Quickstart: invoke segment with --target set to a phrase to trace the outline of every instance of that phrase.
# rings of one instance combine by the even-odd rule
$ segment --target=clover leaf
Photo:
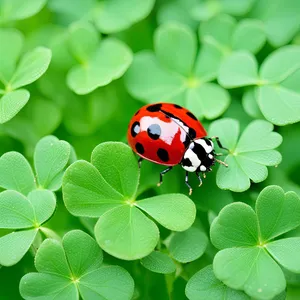
[[[23,47],[24,39],[21,33],[14,29],[0,29],[0,40],[2,41],[2,45],[0,51],[1,60],[0,65],[0,84],[2,84],[4,88],[0,93],[2,96],[0,99],[0,124],[7,122],[11,119],[23,108],[30,98],[30,94],[28,90],[24,89],[18,89],[35,81],[45,73],[49,65],[51,58],[51,52],[49,49],[42,47],[38,47],[33,50],[26,53],[19,59]]]
[[[266,166],[277,166],[281,161],[281,154],[274,149],[280,145],[282,141],[281,135],[273,131],[273,125],[267,121],[261,120],[256,120],[250,123],[239,138],[240,129],[238,121],[231,119],[222,119],[212,123],[209,130],[210,135],[215,135],[220,137],[223,144],[230,150],[225,160],[229,167],[220,166],[217,173],[217,185],[223,189],[228,189],[237,192],[241,192],[250,188],[250,180],[256,183],[260,182],[266,179],[268,175],[268,171]]]
[[[24,1],[20,0],[2,0],[0,3],[0,24],[3,23],[7,23],[12,21],[25,19],[30,17],[34,15],[40,11],[45,5],[47,1],[48,0],[31,0],[30,2],[26,3]]]
[[[38,249],[35,260],[35,267],[39,273],[29,273],[22,277],[20,284],[20,293],[24,299],[31,299],[35,298],[52,299],[56,298],[63,299],[79,299],[79,294],[82,299],[116,299],[123,300],[132,298],[134,287],[134,283],[132,278],[126,270],[118,266],[114,266],[102,265],[103,257],[102,251],[97,244],[94,239],[87,234],[79,230],[74,230],[67,233],[63,238],[62,243],[52,239],[46,239]]]
[[[0,250],[1,254],[0,259],[0,264],[6,266],[10,266],[19,262],[28,250],[35,239],[43,223],[45,223],[51,216],[54,212],[56,204],[55,195],[50,190],[34,190],[30,192],[27,197],[16,191],[8,190],[0,193],[0,228],[13,229],[19,229],[0,238]],[[28,167],[24,165],[24,170],[28,171]]]
[[[161,252],[157,251],[153,251],[151,254],[141,259],[141,264],[147,269],[153,272],[158,273],[165,274],[169,274],[175,272],[176,268],[175,264],[168,254]]]
[[[187,26],[176,24],[163,24],[155,31],[154,40],[155,54],[150,51],[143,51],[135,54],[133,62],[125,76],[126,84],[128,90],[131,95],[145,102],[150,103],[159,101],[166,102],[173,102],[180,105],[184,105],[195,113],[197,117],[211,119],[218,117],[226,110],[230,102],[230,97],[226,90],[214,83],[209,82],[215,79],[219,68],[220,57],[220,53],[214,46],[210,45],[202,48],[197,55],[197,39],[193,32]]]
[[[290,45],[276,50],[267,57],[261,66],[259,72],[256,59],[252,54],[244,51],[236,51],[225,59],[220,68],[218,80],[221,85],[227,88],[232,88],[251,85],[255,85],[254,97],[262,114],[268,121],[281,126],[298,122],[300,121],[300,91],[298,85],[300,73],[300,62],[299,64],[300,46]]]
[[[209,265],[199,271],[192,276],[187,283],[185,292],[187,297],[189,300],[212,299],[237,300],[250,300],[250,297],[244,293],[244,292],[232,289],[227,286],[215,277],[212,265]]]
[[[266,41],[266,35],[262,21],[251,19],[244,19],[237,23],[234,18],[228,15],[219,15],[201,24],[199,28],[199,33],[200,39],[204,43],[215,45],[224,57],[233,51],[246,50],[255,54],[263,47]]]
[[[258,196],[255,207],[255,211],[249,206],[240,202],[233,203],[223,208],[218,216],[213,222],[210,233],[212,243],[220,250],[214,258],[213,267],[216,277],[229,287],[239,290],[242,289],[250,296],[256,299],[270,299],[279,294],[286,288],[286,280],[279,264],[288,270],[296,273],[300,273],[300,237],[284,238],[280,238],[281,235],[299,226],[300,224],[300,200],[298,195],[293,192],[284,193],[283,189],[278,186],[267,186]]]
[[[268,0],[264,1],[256,1],[254,6],[249,16],[261,20],[264,24],[265,30],[267,34],[268,40],[273,47],[278,47],[287,44],[293,37],[298,31],[300,23],[300,5],[299,1],[295,0]]]
[[[208,239],[206,233],[195,224],[193,226],[186,230],[182,232],[178,232],[172,233],[168,240],[167,246],[171,256],[177,261],[181,263],[187,263],[193,261],[197,259],[203,255],[207,247],[208,243]]]
[[[69,46],[71,52],[74,57],[80,64],[72,67],[67,76],[67,83],[70,89],[79,94],[86,94],[91,92],[97,88],[108,84],[112,81],[122,76],[130,65],[132,60],[132,51],[124,43],[114,38],[107,38],[100,42],[100,39],[97,32],[93,26],[87,23],[77,23],[72,25],[70,29]]]
[[[142,0],[144,1],[132,0],[123,1],[121,0],[104,0],[100,1],[90,0],[76,0],[74,4],[71,6],[68,0],[49,0],[49,9],[61,15],[64,22],[70,23],[75,21],[88,19],[93,22],[99,31],[106,34],[110,34],[128,29],[129,27],[147,17],[150,13],[155,3],[155,0]]]
[[[63,196],[66,207],[73,215],[87,217],[100,217],[95,227],[95,237],[101,248],[110,254],[119,258],[128,260],[137,259],[147,256],[154,250],[159,238],[159,231],[157,225],[153,222],[152,218],[168,229],[176,231],[183,231],[189,228],[194,221],[196,211],[194,203],[185,195],[177,194],[160,195],[136,201],[136,195],[139,182],[139,170],[137,161],[131,149],[127,145],[117,142],[107,142],[99,145],[93,150],[91,163],[84,161],[77,161],[68,168],[63,178]]]

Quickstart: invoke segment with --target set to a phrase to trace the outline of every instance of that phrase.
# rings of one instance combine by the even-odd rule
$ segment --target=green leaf
[[[107,38],[101,42],[100,45],[94,54],[90,58],[88,62],[82,65],[75,66],[68,72],[67,79],[67,83],[70,89],[80,95],[89,93],[99,87],[107,85],[112,81],[121,77],[129,67],[132,61],[132,51],[122,42],[113,38]]]
[[[165,67],[173,71],[185,76],[189,76],[192,70],[194,63],[196,55],[197,48],[197,44],[196,37],[190,29],[181,25],[173,24],[167,24],[159,27],[155,33],[154,40],[155,51],[158,59]]]
[[[15,29],[10,29],[4,28],[6,29],[0,29],[0,38],[1,42],[0,55],[3,59],[0,60],[0,81],[5,85],[7,84],[14,72],[16,65],[18,59],[21,53],[24,41],[24,38],[21,32]],[[1,3],[0,5],[0,16],[1,14]],[[1,16],[0,19],[1,21]]]
[[[99,170],[91,164],[85,161],[77,161],[70,166],[65,173],[63,181],[63,198],[66,208],[73,214],[77,216],[98,217],[108,210],[121,205],[125,203],[123,196],[107,183],[99,172]]]
[[[264,86],[258,87],[258,95],[257,101],[260,109],[266,119],[277,125],[281,126],[298,122],[300,121],[300,95],[297,93],[282,86],[278,85],[268,85]]]
[[[61,276],[68,277],[67,278],[71,276],[71,271],[66,257],[64,251],[64,249],[60,242],[53,239],[46,239],[41,245],[38,250],[36,254],[35,261],[35,265],[38,272],[45,273],[53,274]]]
[[[142,1],[134,0],[129,0],[125,1],[119,0],[110,1],[106,0],[100,3],[94,14],[94,20],[97,27],[100,31],[107,34],[117,32],[128,28],[135,23],[145,18],[150,12],[154,6],[155,0],[146,0]]]
[[[186,106],[189,110],[193,111],[195,115],[201,118],[205,117],[205,118],[210,120],[216,118],[225,112],[228,107],[230,103],[230,96],[228,92],[224,89],[218,85],[214,83],[206,83],[196,88],[187,90]]]
[[[253,118],[260,119],[264,119],[264,117],[260,110],[259,105],[258,107],[256,92],[257,94],[257,89],[255,88],[248,88],[243,95],[242,102],[243,107],[246,113]]]
[[[48,300],[56,298],[62,300],[75,300],[79,299],[79,294],[75,284],[72,284],[68,278],[53,274],[39,273],[29,273],[22,277],[20,284],[20,293],[23,298],[27,300],[36,299],[43,299]]]
[[[152,217],[158,222],[162,225],[170,230],[179,231],[183,231],[188,229],[193,223],[195,219],[196,215],[196,208],[192,200],[190,200],[187,196],[179,194],[167,194],[153,197],[146,199],[141,200],[136,202],[136,206],[140,208]]]
[[[95,299],[122,300],[128,300],[132,299],[133,294],[134,290],[134,281],[126,270],[118,266],[104,266],[99,269],[93,271],[82,276],[78,287],[81,295],[84,300]]]
[[[155,102],[155,99],[161,99],[158,101],[165,102],[163,101],[170,102],[174,96],[175,97],[183,92],[185,88],[185,82],[179,75],[173,74],[167,70],[161,67],[154,54],[148,51],[144,51],[134,55],[134,59],[133,62],[125,76],[126,84],[128,90],[134,97],[144,99],[149,103]],[[142,70],[147,70],[147,72],[143,72]]]
[[[283,189],[278,186],[267,186],[259,195],[256,204],[256,211],[259,222],[261,239],[265,242],[270,240],[299,226],[300,224],[300,201],[299,197],[296,193],[292,192],[284,193]]]
[[[0,99],[0,124],[6,123],[6,122],[10,120],[17,115],[19,111],[25,106],[28,101],[30,97],[30,93],[26,90],[22,89],[15,91],[9,92],[3,95]]]
[[[139,181],[139,170],[137,162],[135,157],[131,148],[123,143],[117,142],[108,142],[106,143],[102,143],[95,148],[92,153],[91,161],[94,166],[98,169],[100,173],[103,177],[105,181],[126,198],[130,199],[134,197],[136,193]]]
[[[268,40],[273,47],[278,47],[288,43],[297,32],[299,28],[300,6],[299,1],[295,0],[267,0],[263,1],[256,1],[253,9],[250,15],[251,17],[259,19],[263,21]]]
[[[101,265],[103,260],[103,256],[102,251],[91,236],[79,230],[74,230],[67,233],[64,237],[62,242],[66,257],[72,271],[72,275],[78,278],[85,274],[97,270]]]
[[[271,53],[264,61],[260,69],[260,76],[262,79],[272,83],[279,83],[291,75],[300,68],[299,56],[300,54],[300,46],[293,45],[289,45],[281,48]]]
[[[172,259],[165,253],[164,253],[157,251],[153,251],[151,254],[141,259],[141,263],[144,267],[152,272],[164,274],[169,274],[175,272],[176,268],[176,266]]]
[[[70,28],[69,38],[68,41],[70,50],[72,54],[76,59],[78,61],[82,63],[87,63],[91,55],[96,51],[98,44],[100,40],[100,37],[95,29],[91,24],[87,23],[73,23]]]
[[[196,273],[190,278],[186,286],[185,293],[189,300],[215,299],[234,300],[248,300],[251,298],[245,294],[241,291],[239,291],[229,288],[215,277],[212,266],[209,265]]]
[[[19,0],[2,0],[0,6],[0,23],[5,23],[10,21],[26,19],[34,15],[40,11],[44,6],[46,4],[47,0],[32,0],[28,3],[23,2],[25,1]]]
[[[41,139],[36,146],[34,156],[34,163],[37,176],[38,183],[41,187],[46,188],[52,190],[57,190],[61,187],[62,181],[63,171],[69,161],[71,148],[68,142],[58,140],[55,136],[48,136]]]
[[[169,251],[171,256],[178,261],[182,263],[185,263],[193,261],[197,259],[203,255],[207,247],[208,243],[208,239],[205,233],[196,227],[194,226],[182,232],[178,232],[171,236],[170,242],[168,246]]]
[[[5,191],[0,194],[0,228],[8,228],[12,229],[29,228],[33,226],[35,220],[35,216],[34,211],[32,206],[25,196],[15,191]]]
[[[0,238],[0,254],[1,252],[0,260],[0,264],[4,266],[11,266],[19,262],[23,257],[30,247],[33,242],[35,238],[37,233],[37,229],[32,229],[30,230],[25,230],[21,231],[13,232],[4,236]]]
[[[258,75],[258,68],[256,59],[253,55],[245,51],[236,51],[224,59],[223,63],[221,64],[218,78],[218,82],[225,88],[232,88],[256,84],[259,80]]]
[[[101,216],[95,227],[95,236],[98,243],[103,250],[116,257],[126,260],[132,260],[141,258],[146,256],[154,250],[159,238],[159,232],[157,226],[138,209],[135,206],[124,205],[110,210]]]
[[[36,227],[41,225],[49,219],[53,214],[55,210],[56,206],[56,199],[54,193],[48,190],[34,190],[28,194],[28,199],[30,202],[33,208],[35,217],[34,220],[34,224],[32,224]]]
[[[238,2],[234,0],[221,0],[219,1],[223,11],[231,15],[237,16],[241,16],[248,13],[253,5],[253,2],[254,4],[255,0],[250,0],[238,1]]]
[[[277,133],[273,132],[273,126],[271,123],[261,120],[255,120],[249,124],[242,134],[239,140],[235,147],[238,134],[238,127],[236,124],[234,132],[231,128],[231,124],[235,124],[236,121],[229,119],[224,119],[219,121],[215,121],[212,125],[209,131],[211,136],[219,136],[224,146],[229,148],[230,151],[225,160],[229,167],[220,166],[217,175],[217,185],[221,188],[239,192],[247,190],[250,186],[250,179],[255,183],[260,182],[266,179],[268,174],[267,166],[273,166],[279,164],[281,161],[281,156],[279,152],[272,150],[281,144],[283,138]]]
[[[239,22],[232,36],[232,46],[233,50],[247,50],[255,54],[262,48],[265,43],[266,39],[266,35],[264,29],[263,23],[257,20],[245,19]]]
[[[296,273],[300,273],[300,238],[294,237],[296,238],[288,238],[281,240],[274,241],[266,245],[267,250],[277,262],[290,271]]]
[[[14,74],[10,81],[11,87],[14,89],[16,89],[29,84],[35,81],[43,75],[47,70],[50,63],[52,54],[51,55],[51,50],[43,47],[39,47],[27,53],[22,57]]]
[[[210,232],[211,240],[215,247],[219,249],[223,249],[231,247],[240,247],[242,246],[247,247],[256,245],[258,242],[258,224],[255,213],[252,208],[241,202],[233,203],[228,205],[222,209],[218,217],[214,221],[211,226]]]
[[[250,297],[261,299],[271,299],[282,292],[285,289],[286,285],[285,279],[283,273],[279,267],[263,248],[255,247],[247,247],[243,248],[231,248],[220,251],[215,257],[213,267],[216,277],[228,286],[234,289],[243,289]]]
[[[32,169],[30,165],[23,155],[17,152],[8,152],[3,155],[0,159],[0,186],[5,189],[15,190],[25,195],[25,196],[36,187],[34,175]]]

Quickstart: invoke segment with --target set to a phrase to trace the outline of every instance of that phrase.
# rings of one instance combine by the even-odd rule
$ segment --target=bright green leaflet
[[[199,271],[190,278],[186,286],[185,293],[189,300],[213,299],[236,300],[248,300],[251,298],[241,291],[234,290],[228,287],[223,283],[215,277],[212,266],[210,265]]]
[[[25,19],[34,15],[40,11],[43,7],[46,4],[47,0],[31,0],[30,2],[26,3],[24,1],[20,0],[2,0],[0,6],[0,24],[2,23],[6,23],[10,21]]]
[[[74,230],[67,233],[63,238],[62,243],[55,240],[49,239],[45,240],[40,247],[36,255],[35,265],[39,273],[28,273],[21,279],[20,288],[20,292],[24,299],[31,299],[34,297],[43,297],[43,299],[53,299],[53,297],[59,297],[59,299],[78,299],[80,295],[84,299],[98,298],[113,299],[132,299],[134,284],[133,280],[127,271],[118,266],[102,266],[103,253],[93,238],[87,234],[79,230]],[[118,289],[114,288],[117,283]]]
[[[286,283],[283,272],[278,264],[293,272],[300,272],[300,266],[298,263],[300,256],[299,252],[300,238],[282,238],[272,242],[272,239],[297,227],[300,225],[300,199],[294,191],[285,193],[279,186],[267,186],[259,195],[256,202],[256,212],[246,204],[238,202],[229,205],[222,209],[219,215],[213,222],[211,226],[211,241],[217,248],[222,250],[218,252],[214,259],[213,267],[216,277],[230,287],[236,289],[242,289],[250,296],[259,299],[265,299],[272,298],[281,293],[285,289]]]
[[[119,0],[105,0],[100,2],[96,8],[95,7],[94,20],[95,24],[99,31],[108,34],[120,31],[129,28],[133,24],[145,18],[150,12],[154,6],[155,0],[146,0],[142,1],[136,0],[129,0],[125,1]]]
[[[34,163],[37,176],[38,183],[41,187],[46,188],[53,191],[57,190],[61,187],[62,183],[62,177],[66,166],[69,160],[71,151],[71,147],[68,142],[58,140],[55,136],[47,136],[40,140],[36,146],[34,156]]]
[[[217,175],[217,184],[220,188],[240,192],[244,191],[250,188],[250,179],[255,183],[260,182],[266,179],[268,174],[267,166],[277,166],[281,161],[281,154],[274,149],[280,145],[282,141],[282,137],[277,133],[273,131],[273,125],[267,121],[257,120],[251,122],[239,137],[239,123],[233,119],[222,119],[212,123],[208,133],[212,136],[217,136],[222,137],[222,144],[229,149],[229,153],[225,160],[229,168],[220,165]]]
[[[176,266],[172,259],[165,253],[157,251],[153,251],[151,254],[141,259],[141,264],[147,269],[153,272],[165,274],[167,274],[175,272],[176,268]]]
[[[17,152],[8,152],[3,155],[0,159],[0,185],[2,188],[14,190],[19,192],[25,195],[25,196],[36,187],[34,175],[30,165],[23,155]]]
[[[135,54],[133,62],[125,76],[127,88],[131,95],[147,103],[151,103],[159,101],[164,102],[171,102],[185,106],[192,111],[197,117],[204,118],[213,119],[221,115],[228,108],[230,101],[229,93],[214,83],[208,83],[216,78],[220,59],[220,55],[211,44],[209,49],[204,47],[197,56],[197,42],[195,34],[186,26],[177,24],[162,24],[156,31],[154,35],[154,43],[155,53],[143,51]]]
[[[174,233],[171,237],[168,247],[170,254],[174,259],[182,263],[185,263],[193,261],[197,259],[203,255],[205,251],[208,244],[208,239],[205,233],[201,230],[195,226],[193,226],[186,230],[186,231]]]
[[[107,38],[100,42],[95,28],[91,25],[84,23],[72,25],[69,36],[69,47],[72,54],[79,64],[71,68],[67,76],[67,83],[70,89],[76,93],[81,95],[90,93],[99,87],[104,86],[123,75],[131,63],[132,59],[132,52],[124,43],[114,38]],[[84,39],[84,44],[82,43],[82,39]]]
[[[135,201],[139,178],[139,171],[136,159],[130,147],[120,142],[106,142],[97,146],[92,153],[92,164],[85,161],[77,161],[68,168],[64,176],[63,185],[63,199],[68,210],[76,216],[93,217],[100,217],[95,227],[95,237],[100,246],[108,253],[119,258],[129,260],[142,258],[150,254],[158,243],[159,231],[156,225],[144,212],[166,228],[176,231],[184,231],[192,225],[195,219],[196,211],[194,203],[186,195],[176,194],[168,194]]]
[[[21,230],[7,234],[0,238],[0,250],[2,254],[0,258],[0,264],[6,266],[10,266],[19,262],[28,250],[33,242],[36,236],[40,226],[50,218],[54,212],[56,205],[56,200],[54,195],[51,191],[45,190],[35,190],[29,193],[27,197],[15,191],[10,190],[0,193],[0,205],[1,217],[0,228],[21,229]]]
[[[221,85],[226,88],[232,88],[251,85],[256,86],[253,100],[256,101],[261,112],[266,119],[274,124],[281,126],[298,122],[300,121],[300,97],[298,83],[300,66],[298,58],[300,54],[300,46],[290,45],[276,50],[267,57],[262,64],[258,73],[257,60],[251,53],[243,51],[237,51],[226,57],[221,65],[218,80]],[[256,104],[251,105],[257,110]]]

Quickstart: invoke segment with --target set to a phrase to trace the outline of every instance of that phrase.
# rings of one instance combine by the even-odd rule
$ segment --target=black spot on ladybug
[[[197,120],[197,118],[190,112],[185,113],[191,118],[195,120]]]
[[[153,104],[155,105],[151,105],[146,108],[148,111],[152,112],[156,112],[160,111],[160,110],[162,106],[162,104]]]
[[[135,137],[140,131],[140,123],[136,121],[136,122],[133,123],[131,127],[131,133],[132,137]]]
[[[184,158],[181,163],[182,165],[186,167],[190,167],[193,166],[192,163],[189,158]]]
[[[212,144],[210,140],[206,138],[203,138],[203,139],[208,146],[212,146]]]
[[[134,115],[134,116],[139,115],[137,114],[141,111],[139,109]]]
[[[157,152],[157,154],[160,160],[163,160],[161,161],[165,162],[169,161],[169,157],[168,153],[165,149],[161,148],[159,148]]]
[[[161,127],[157,124],[153,124],[149,126],[147,130],[148,135],[151,139],[155,140],[159,139],[159,138],[161,134]]]
[[[196,132],[193,128],[189,128],[189,135],[191,139],[194,139],[196,136]]]
[[[182,109],[182,107],[180,105],[174,104],[174,107],[178,109]]]
[[[144,152],[144,148],[142,144],[140,143],[136,143],[135,147],[137,152],[140,154],[143,154]]]

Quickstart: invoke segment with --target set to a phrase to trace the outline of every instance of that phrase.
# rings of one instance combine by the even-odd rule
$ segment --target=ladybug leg
[[[228,151],[229,153],[229,149],[223,146],[221,143],[219,139],[220,138],[216,136],[212,136],[214,137],[211,137],[211,139],[215,139],[219,147],[220,148]]]
[[[143,160],[143,159],[141,156],[138,160],[138,167],[141,168],[141,164]]]
[[[199,173],[197,171],[196,173],[197,177],[199,181],[199,188],[202,184],[202,180]],[[204,174],[203,172],[203,177],[206,178],[205,172]]]
[[[160,180],[158,184],[156,185],[159,186],[163,183],[163,175],[164,175],[171,170],[172,170],[173,167],[171,167],[173,166],[169,167],[161,172],[160,173]]]
[[[193,194],[192,193],[192,188],[189,183],[188,181],[188,177],[189,173],[190,172],[186,171],[185,182],[185,183],[189,189],[189,195]]]

